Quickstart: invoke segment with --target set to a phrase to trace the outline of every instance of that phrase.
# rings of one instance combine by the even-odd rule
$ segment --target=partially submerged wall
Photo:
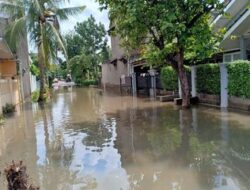
[[[20,101],[19,84],[19,80],[17,79],[0,79],[0,113],[2,113],[2,107],[6,105],[6,104],[10,104],[17,105]]]
[[[110,63],[106,63],[102,65],[102,84],[104,88],[109,87],[119,87],[120,85],[120,79],[123,75],[127,76],[128,72],[128,64],[126,64],[120,61],[116,61],[118,62],[114,64]]]
[[[196,78],[198,96],[201,103],[216,105],[223,107],[245,110],[250,111],[250,61],[236,61],[231,63],[223,64],[208,64],[199,66],[195,66],[197,70],[197,76],[193,77]]]
[[[24,99],[30,97],[31,93],[29,67],[29,57],[28,44],[27,37],[23,37],[20,41],[17,48],[16,49],[16,56],[14,52],[12,57],[7,59],[17,60],[17,64],[19,64],[16,66],[12,63],[5,64],[5,63],[1,66],[0,71],[0,73],[2,69],[2,75],[8,75],[12,77],[13,76],[17,75],[17,67],[18,67],[21,84],[21,89],[22,95]],[[8,23],[8,19],[4,18],[0,18],[0,37],[4,37],[4,35],[5,29]],[[5,59],[7,58],[0,57],[0,59]]]

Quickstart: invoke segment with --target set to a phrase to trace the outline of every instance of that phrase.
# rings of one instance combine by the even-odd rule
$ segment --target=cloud
[[[100,22],[104,24],[106,29],[108,30],[109,26],[108,12],[106,11],[100,11],[99,6],[99,4],[93,0],[72,0],[66,5],[72,7],[76,6],[80,6],[85,5],[86,7],[86,9],[82,12],[84,13],[75,16],[69,17],[71,18],[67,21],[63,21],[61,24],[63,33],[66,33],[73,30],[77,22],[81,22],[88,19],[88,17],[92,14],[95,18],[97,22]]]

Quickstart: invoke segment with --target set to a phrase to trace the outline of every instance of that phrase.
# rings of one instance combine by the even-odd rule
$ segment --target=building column
[[[156,96],[156,71],[153,69],[152,69],[148,71],[150,75],[151,84],[150,93],[150,97],[151,97],[155,98]]]
[[[137,80],[136,77],[136,73],[132,73],[131,75],[132,85],[132,95],[135,96],[137,95],[137,86],[136,83],[137,85],[136,80]]]
[[[242,35],[240,38],[240,44],[241,58],[242,60],[246,60],[247,58],[247,53],[246,42],[247,38],[246,40]]]
[[[179,94],[179,98],[182,98],[182,89],[180,79],[178,77],[178,88]]]
[[[192,86],[192,90],[191,94],[192,92],[192,97],[196,97],[197,95],[197,86],[196,88],[197,84],[196,80],[197,74],[197,67],[195,66],[191,66],[191,78]]]
[[[221,107],[223,108],[227,108],[228,106],[228,73],[227,68],[225,63],[221,63],[223,64],[220,64],[220,74],[221,90]]]

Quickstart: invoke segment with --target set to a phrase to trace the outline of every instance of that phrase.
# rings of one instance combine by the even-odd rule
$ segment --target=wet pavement
[[[97,89],[65,89],[54,93],[52,101],[43,107],[33,104],[26,104],[18,110],[14,117],[8,118],[4,126],[0,126],[0,172],[12,160],[23,160],[28,168],[28,172],[33,183],[40,186],[41,190],[241,190],[250,189],[250,113],[221,111],[213,108],[200,106],[187,110],[183,110],[171,104],[158,102],[143,98],[136,98],[103,93]],[[6,190],[6,183],[3,176],[0,176],[0,190]]]

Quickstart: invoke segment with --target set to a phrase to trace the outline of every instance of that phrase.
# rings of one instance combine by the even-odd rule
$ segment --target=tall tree
[[[107,34],[104,25],[101,23],[97,23],[94,17],[91,15],[87,20],[76,24],[74,31],[66,35],[67,49],[68,55],[70,60],[69,62],[69,66],[72,72],[72,74],[77,83],[85,79],[88,80],[96,80],[98,76],[99,72],[99,64],[104,61],[109,59],[109,48],[107,44]]]
[[[62,51],[66,56],[66,51],[62,37],[60,33],[60,29],[59,20],[67,20],[69,16],[82,12],[85,7],[84,6],[78,7],[62,7],[63,3],[69,2],[66,0],[3,0],[0,4],[0,10],[6,14],[10,16],[11,22],[9,26],[6,34],[8,41],[12,47],[17,48],[20,38],[26,37],[28,32],[31,42],[36,44],[37,49],[38,53],[38,64],[40,72],[40,90],[39,101],[45,101],[45,94],[46,76],[45,78],[46,67],[56,59],[58,50]]]
[[[124,45],[129,46],[135,49],[139,49],[148,62],[153,63],[170,64],[177,73],[181,83],[183,99],[182,106],[187,108],[190,107],[190,87],[189,87],[187,75],[184,68],[184,64],[191,62],[195,64],[195,60],[201,60],[210,56],[216,51],[220,35],[212,31],[210,23],[211,15],[212,10],[222,12],[223,4],[220,0],[170,0],[172,1],[160,0],[98,0],[103,9],[110,9],[110,18],[115,27],[114,33],[119,35],[122,38]]]

